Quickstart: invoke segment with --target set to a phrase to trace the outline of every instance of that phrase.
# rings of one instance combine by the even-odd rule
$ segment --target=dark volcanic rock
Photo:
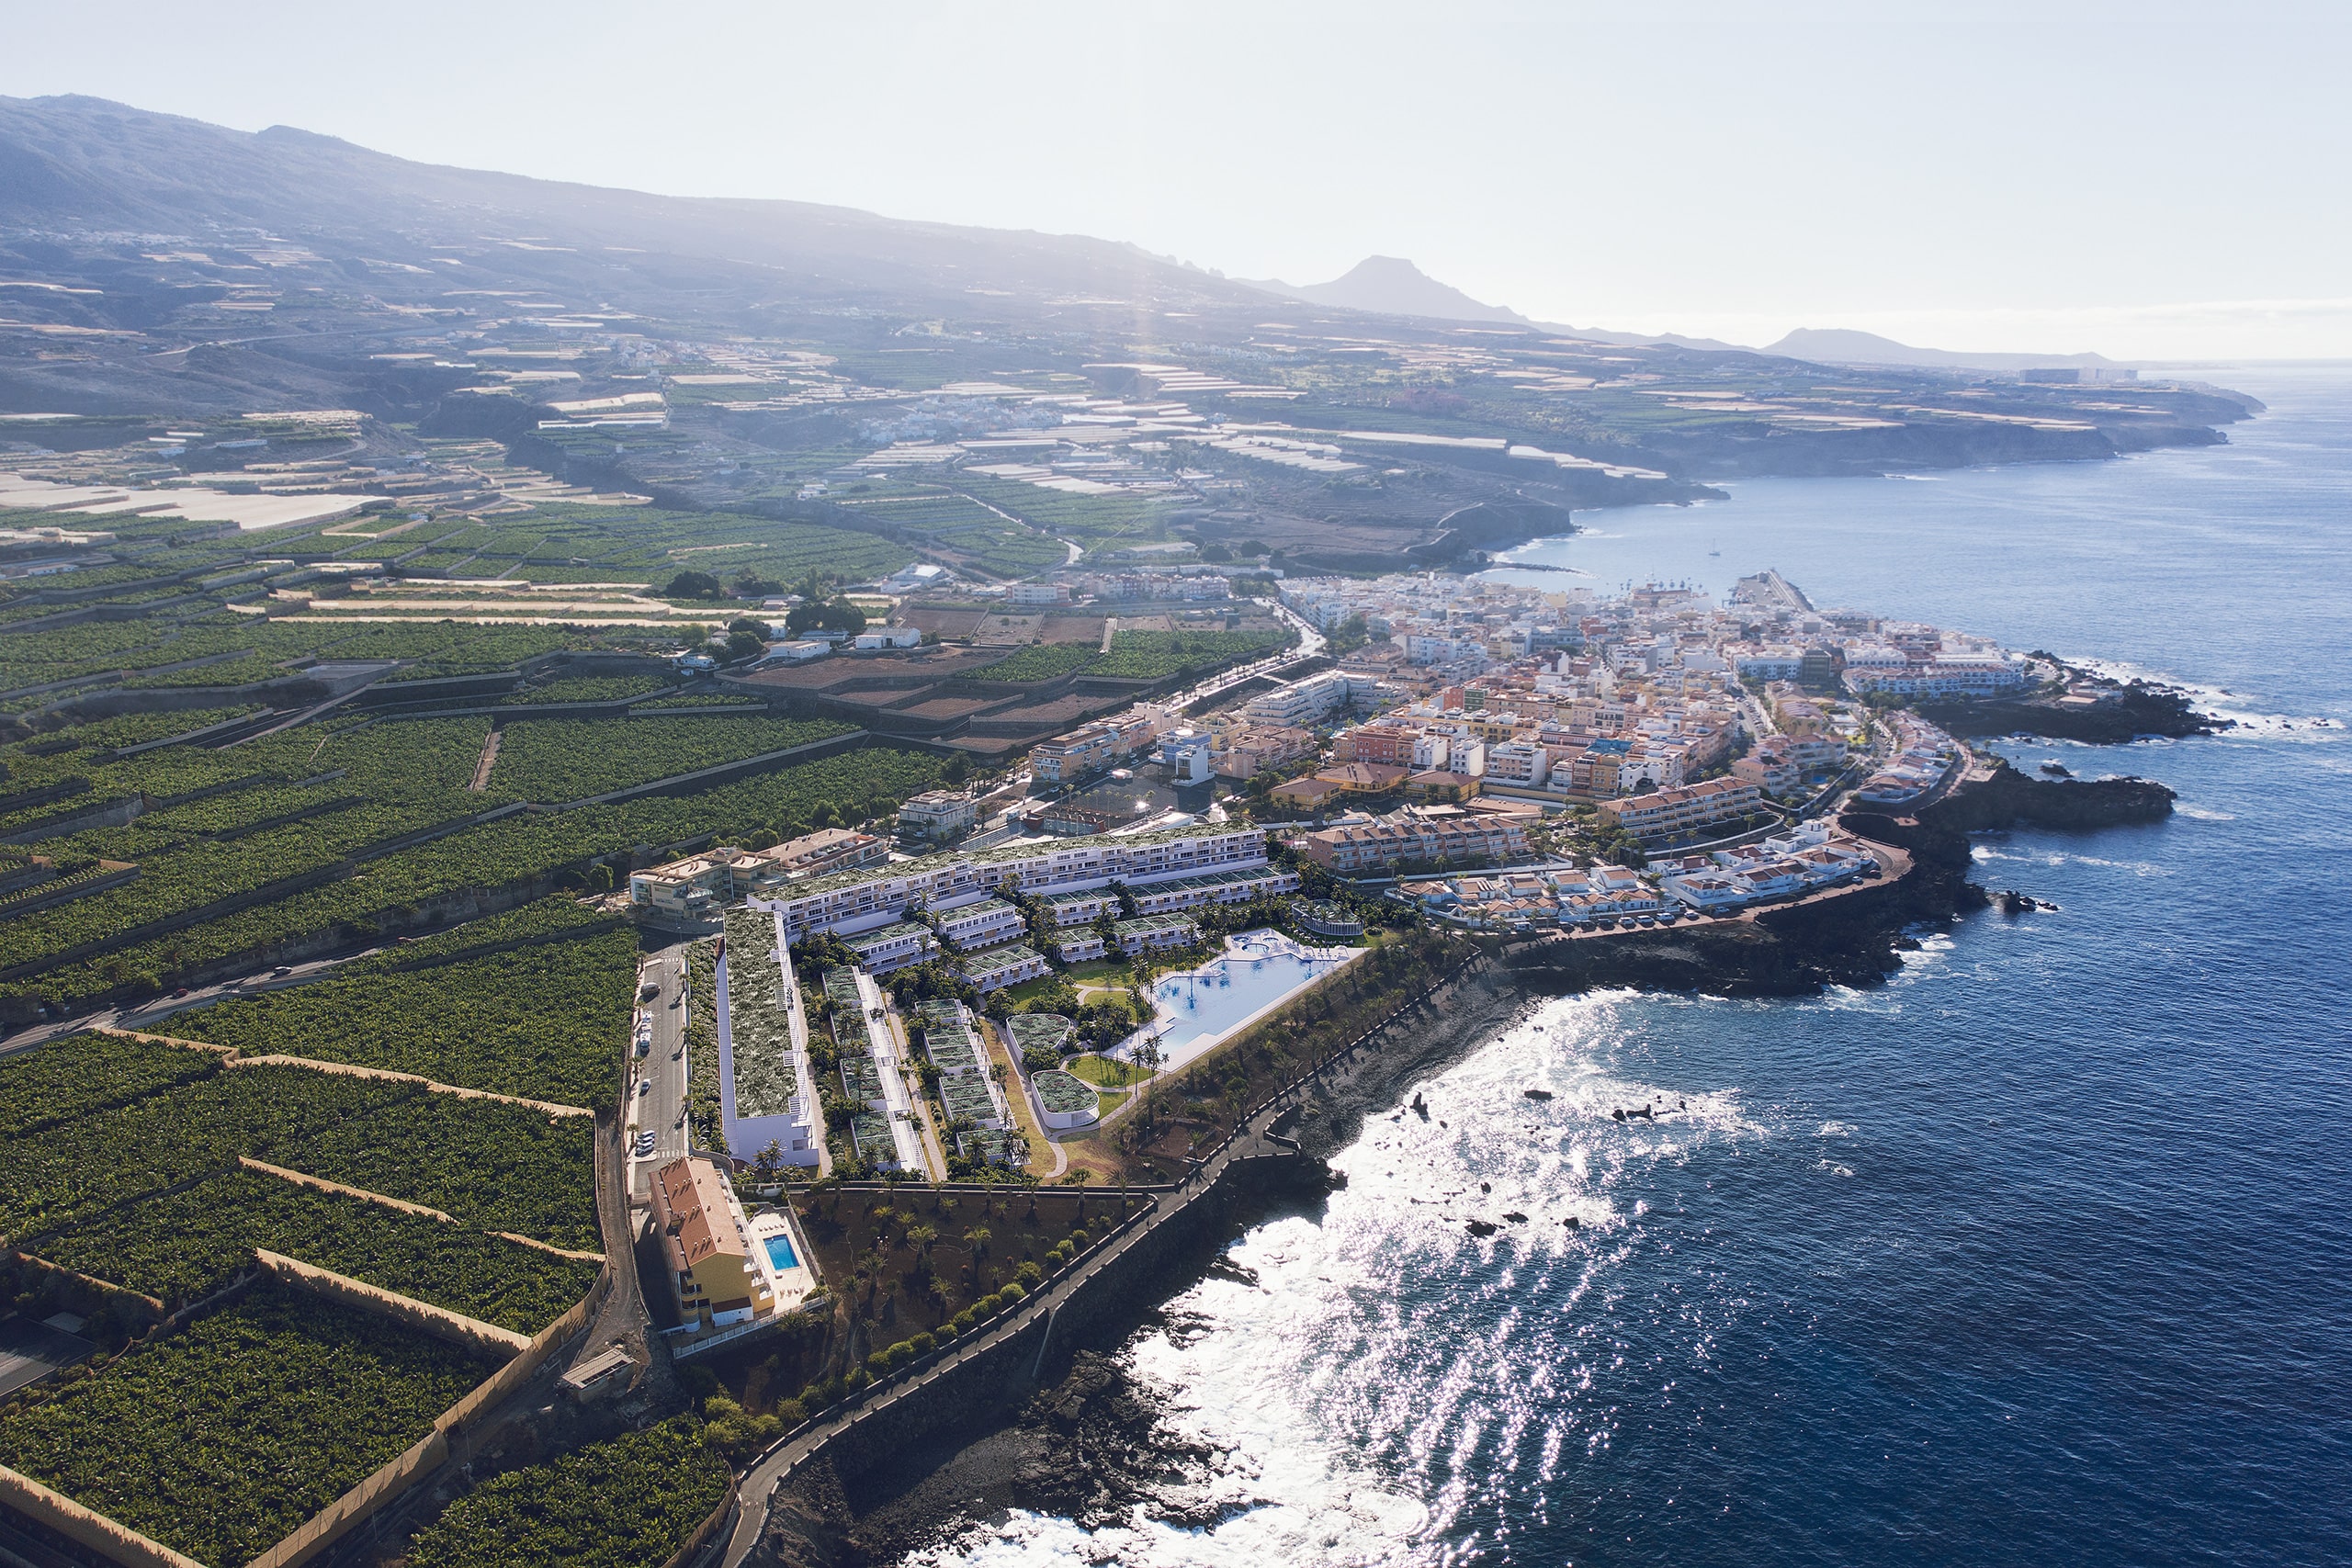
[[[2098,744],[2120,744],[2150,735],[2176,739],[2217,732],[2231,722],[2197,711],[2184,693],[2142,682],[2133,682],[2115,689],[2109,699],[2092,705],[2070,705],[2044,695],[1994,702],[1966,702],[1922,705],[1921,715],[1957,734],[1981,736],[2019,733]]]
[[[753,1562],[764,1565],[868,1568],[1001,1523],[1015,1508],[1066,1517],[1091,1530],[1130,1521],[1137,1509],[1186,1529],[1211,1527],[1229,1517],[1237,1505],[1213,1491],[1222,1451],[1175,1432],[1165,1421],[1157,1397],[1108,1355],[1080,1351],[1062,1382],[1035,1396],[1012,1423],[952,1452],[909,1454],[907,1462],[845,1485],[828,1463],[811,1464],[778,1492]]]
[[[2176,793],[2161,784],[2135,777],[2093,781],[2035,779],[2003,762],[1987,780],[1970,785],[1925,809],[1921,819],[1939,829],[1959,832],[2000,829],[2021,824],[2047,828],[2086,829],[2156,822],[2172,814]]]

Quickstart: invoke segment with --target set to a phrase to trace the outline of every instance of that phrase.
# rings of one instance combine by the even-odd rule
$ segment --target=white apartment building
[[[990,897],[936,916],[935,928],[939,935],[967,952],[1012,940],[1025,931],[1025,923],[1019,910],[1001,898]]]
[[[1263,829],[1203,826],[1119,836],[1102,835],[938,856],[818,879],[792,886],[763,907],[776,910],[792,940],[810,931],[865,932],[899,921],[909,908],[952,909],[976,902],[1008,884],[1034,895],[1098,889],[1115,880],[1133,887],[1214,871],[1263,867],[1266,862]]]
[[[1523,787],[1542,787],[1548,780],[1552,763],[1551,752],[1544,746],[1535,742],[1513,740],[1496,743],[1487,749],[1485,776],[1490,784],[1514,784]]]
[[[1240,710],[1240,717],[1250,725],[1289,728],[1307,728],[1347,705],[1351,694],[1351,678],[1342,672],[1330,671],[1266,692],[1250,700]]]
[[[902,803],[898,814],[898,829],[902,835],[944,841],[973,827],[978,819],[978,803],[967,795],[951,791],[936,790],[920,794]]]

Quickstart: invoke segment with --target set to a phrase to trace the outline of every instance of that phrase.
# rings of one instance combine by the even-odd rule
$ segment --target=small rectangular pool
[[[763,1237],[768,1258],[773,1268],[780,1273],[797,1265],[797,1256],[787,1235],[776,1234]]]

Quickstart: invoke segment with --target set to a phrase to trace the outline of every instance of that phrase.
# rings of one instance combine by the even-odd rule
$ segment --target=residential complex
[[[767,1154],[783,1166],[812,1166],[820,1164],[823,1117],[810,1075],[805,1014],[783,942],[779,922],[773,914],[745,907],[729,911],[724,919],[727,937],[715,961],[715,1012],[720,1085],[722,1134],[729,1155],[751,1162]]]
[[[1604,801],[1598,806],[1599,819],[1639,839],[1661,838],[1705,829],[1736,820],[1757,811],[1762,805],[1761,791],[1755,783],[1734,777],[1709,780],[1694,784]]]
[[[1939,728],[1905,712],[1893,716],[1892,724],[1896,739],[1895,755],[1861,784],[1854,795],[1857,803],[1883,809],[1911,806],[1944,785],[1965,762],[1966,750]]]
[[[885,863],[889,855],[887,844],[876,836],[844,829],[825,829],[758,851],[718,847],[695,856],[630,874],[629,902],[640,911],[696,919],[712,918],[728,906],[750,896],[770,894],[796,879]]]
[[[1671,920],[1679,908],[1709,915],[1726,915],[1754,905],[1786,900],[1876,874],[1879,862],[1869,846],[1816,821],[1751,845],[1652,863],[1647,874],[1605,863],[1580,870],[1556,864],[1498,873],[1467,873],[1401,882],[1394,896],[1442,920],[1473,926],[1530,929]]]
[[[810,880],[761,904],[781,915],[788,939],[821,930],[847,936],[901,921],[910,910],[948,911],[979,901],[1001,887],[1015,887],[1033,896],[1104,888],[1114,881],[1134,888],[1215,871],[1265,869],[1265,831],[1258,828],[1203,826],[1115,836],[1101,836],[945,854]],[[1215,893],[1204,887],[1197,901],[1207,902]],[[1274,873],[1269,889],[1288,890],[1273,886],[1286,874]]]
[[[1454,807],[1439,807],[1436,813],[1413,808],[1385,818],[1341,824],[1308,833],[1298,843],[1299,853],[1327,869],[1342,874],[1381,870],[1391,866],[1506,863],[1522,858],[1529,852],[1524,828],[1515,819],[1499,816],[1465,816]]]

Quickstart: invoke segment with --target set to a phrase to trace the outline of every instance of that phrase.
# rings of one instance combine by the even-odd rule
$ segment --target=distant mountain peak
[[[1429,276],[1408,259],[1372,254],[1338,279],[1317,285],[1294,286],[1272,279],[1252,285],[1291,298],[1340,308],[1425,319],[1532,324],[1524,317],[1506,308],[1482,303],[1458,289]]]
[[[2116,363],[2094,353],[2046,355],[2010,353],[1970,353],[1916,347],[1860,330],[1801,328],[1791,332],[1760,352],[1823,364],[1994,369],[2018,369],[2039,367],[2110,367]]]

